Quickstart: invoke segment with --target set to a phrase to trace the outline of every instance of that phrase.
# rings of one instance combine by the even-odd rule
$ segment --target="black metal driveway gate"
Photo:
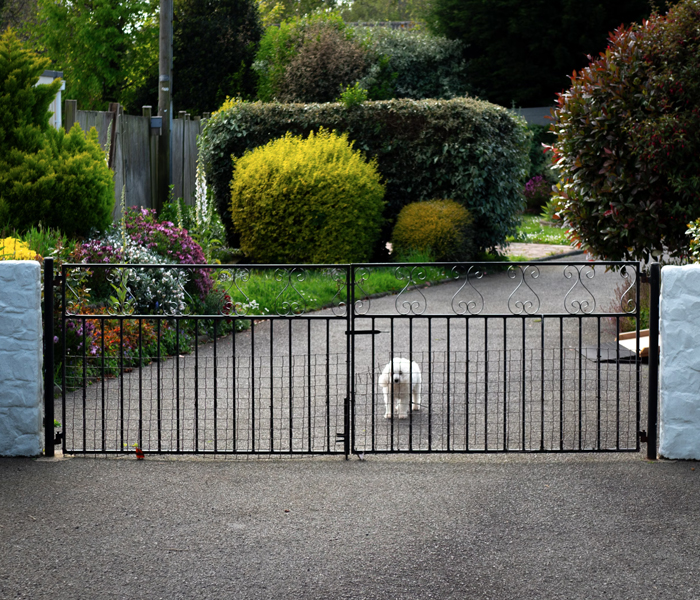
[[[640,340],[640,264],[548,261],[532,263],[402,264],[268,266],[110,265],[64,264],[56,283],[60,284],[61,399],[55,411],[63,426],[63,449],[65,453],[338,454],[392,452],[536,452],[637,451],[640,447],[643,378],[647,368],[637,354],[618,344],[615,337],[624,324]],[[387,408],[379,379],[383,368],[394,357],[406,357],[420,375],[420,399],[403,415],[392,401]],[[206,271],[212,272],[229,295],[220,305],[202,304],[198,315],[185,311],[184,294],[193,293],[192,283]],[[86,275],[113,288],[115,296],[101,308],[86,304]],[[166,298],[149,297],[147,282],[168,279],[172,294]],[[323,310],[313,310],[318,294],[330,292],[334,300]],[[220,338],[223,324],[235,320],[243,331]],[[396,295],[376,294],[392,285]]]

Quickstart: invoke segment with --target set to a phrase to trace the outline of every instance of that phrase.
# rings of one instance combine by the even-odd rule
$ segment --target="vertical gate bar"
[[[503,383],[504,387],[503,408],[503,450],[507,452],[507,398],[508,392],[507,363],[507,317],[503,317],[503,324]]]
[[[142,344],[142,328],[143,320],[139,318],[139,326],[138,369],[139,377],[138,375],[139,395],[139,411],[138,434],[138,447],[143,449],[143,404],[142,381],[142,367],[143,363]]]
[[[270,445],[269,449],[272,453],[274,449],[274,370],[274,320],[270,322],[270,358],[269,356],[270,364],[270,403],[269,408],[270,416],[269,425]],[[290,358],[290,369],[291,367],[291,355]],[[283,380],[283,373],[280,379]],[[283,365],[282,367],[282,373],[283,371]]]
[[[583,365],[582,352],[582,317],[578,316],[578,331],[579,351],[578,355],[579,359],[578,371],[579,387],[578,420],[578,449],[582,450],[582,396],[583,392],[582,381],[582,369]]]
[[[559,403],[560,415],[559,413],[560,427],[560,451],[563,451],[564,445],[564,375],[564,335],[563,328],[564,318],[559,316],[560,327],[559,348],[560,362],[559,377],[560,379],[559,384],[559,390],[560,394]]]
[[[618,342],[616,345],[616,449],[620,450],[620,371],[620,345]],[[617,336],[619,336],[620,330],[620,317],[616,316],[616,328]]]
[[[157,398],[157,422],[158,452],[162,452],[162,418],[161,395],[161,332],[162,322],[159,318],[156,322],[157,324],[157,341],[156,360],[157,382],[156,386]]]
[[[83,452],[87,451],[87,445],[86,441],[87,437],[87,368],[86,343],[87,339],[86,334],[86,318],[82,317],[81,321],[82,325],[82,408],[83,430]]]
[[[432,382],[433,381],[432,370],[432,317],[428,317],[428,450],[432,451]],[[421,410],[422,412],[423,396],[423,390],[421,390]]]
[[[637,351],[635,354],[635,388],[636,394],[635,403],[636,423],[635,448],[638,451],[641,447],[641,442],[639,433],[641,429],[641,377],[642,373],[641,368],[642,360],[639,349],[640,345],[641,313],[641,284],[635,286],[636,290],[635,298],[636,304],[635,308],[636,318],[636,347]],[[635,264],[635,282],[641,282],[640,261]],[[655,451],[656,442],[652,446],[649,442],[647,437],[647,450],[651,446],[655,456]],[[651,288],[651,264],[649,271],[650,284]],[[658,355],[658,334],[656,348]],[[658,356],[655,365],[658,369]],[[648,356],[649,364],[651,364],[650,360],[652,356]]]
[[[601,318],[600,315],[597,319],[597,338],[598,356],[599,360],[597,362],[597,449],[601,450],[601,412],[602,408],[601,397],[601,363],[600,359],[601,345]]]
[[[294,379],[292,371],[292,322],[290,319],[289,324],[289,451],[292,452],[292,440],[294,437],[292,417],[292,410],[294,403]],[[280,449],[281,451],[282,425],[281,417],[282,413],[282,407],[280,404]],[[307,352],[310,359],[311,355],[311,349],[307,347]],[[304,395],[302,392],[301,398],[302,404],[304,401]],[[312,383],[309,379],[309,385]]]
[[[124,438],[124,404],[125,400],[124,387],[124,342],[123,337],[124,321],[124,317],[120,315],[119,320],[120,327],[119,360],[119,371],[118,380],[120,384],[120,451],[123,451],[125,443]]]
[[[465,398],[466,402],[465,411],[465,451],[469,452],[469,410],[470,404],[469,400],[470,368],[470,338],[469,334],[470,326],[470,317],[465,314],[465,348],[466,352],[465,359]],[[478,363],[478,353],[477,355],[477,365]]]
[[[410,385],[409,389],[411,390],[410,394],[409,417],[409,438],[408,451],[413,452],[413,412],[412,408],[413,372],[413,316],[409,316],[409,360],[411,361],[409,364],[409,377]]]
[[[66,418],[67,414],[66,399],[66,390],[67,368],[66,360],[67,352],[67,343],[66,328],[67,324],[66,311],[66,292],[67,270],[65,265],[62,266],[61,293],[61,321],[62,349],[62,389],[61,393],[62,397],[62,422],[64,430],[62,449],[65,454],[67,450],[67,433]],[[71,439],[74,440],[75,431],[73,426],[71,433]]]
[[[102,423],[101,427],[102,431],[102,452],[106,451],[106,412],[105,399],[106,395],[105,376],[105,341],[104,339],[105,319],[100,319],[101,333],[100,338],[101,336],[101,411]]]
[[[251,408],[250,406],[251,414],[251,452],[255,452],[256,425],[255,410],[255,321],[252,321],[251,326]],[[261,380],[262,378],[262,371],[261,373]]]
[[[218,453],[218,405],[217,382],[218,375],[217,358],[218,323],[218,319],[212,319],[213,323],[213,334],[214,338],[213,343],[213,408],[214,412],[213,416],[214,436],[214,452]]]
[[[195,340],[194,345],[195,353],[194,376],[194,451],[199,452],[199,364],[198,360],[199,356],[198,348],[199,344],[199,320],[195,319]]]
[[[376,451],[376,442],[375,438],[376,430],[376,404],[377,400],[376,391],[375,373],[376,357],[376,338],[372,334],[371,339],[371,388],[370,392],[371,404],[371,448],[373,452]],[[371,329],[376,330],[376,321],[375,317],[371,317]]]
[[[232,451],[237,453],[237,387],[236,364],[236,337],[237,329],[236,325],[237,321],[234,319],[234,330],[232,334],[232,339],[231,362],[232,366],[231,373],[232,377],[231,382],[232,410]]]
[[[446,327],[446,339],[447,361],[447,450],[450,451],[452,439],[451,434],[451,383],[450,379],[451,373],[450,365],[451,339],[450,333],[451,329],[450,324],[451,318],[447,316]]]
[[[176,451],[180,453],[180,438],[181,440],[180,431],[181,427],[180,418],[180,344],[179,336],[180,332],[179,319],[175,317],[174,322],[175,322],[176,340],[176,351],[175,355],[176,359],[175,364],[176,373],[175,378],[175,389],[176,411]]]
[[[293,439],[293,372],[292,374],[293,366],[293,358],[292,337],[293,331],[292,322],[290,319],[288,329],[289,341],[288,339],[289,355],[289,452],[292,453]]]
[[[330,405],[330,321],[326,319],[326,366],[325,371],[326,407],[326,449],[330,454],[331,450],[331,436]],[[350,310],[349,305],[346,310]]]
[[[44,259],[44,271],[43,275],[44,293],[44,330],[43,334],[44,340],[44,397],[44,454],[48,457],[55,457],[54,430],[54,419],[55,415],[54,396],[54,277],[53,272],[54,268],[52,256]]]
[[[390,405],[390,435],[391,433],[390,442],[390,450],[394,452],[394,426],[395,422],[394,417],[395,410],[394,408],[393,377],[390,386],[391,384]],[[394,317],[390,317],[390,351],[389,358],[393,366],[394,350]]]
[[[485,362],[484,369],[485,373],[484,384],[485,388],[484,397],[484,450],[488,452],[488,376],[489,372],[488,367],[488,317],[484,317],[484,340]]]
[[[521,436],[521,450],[526,451],[526,317],[523,315],[521,319],[522,327],[522,404],[521,409],[522,413]]]
[[[540,376],[541,398],[541,416],[540,414],[541,422],[541,429],[540,450],[544,451],[545,410],[545,317],[543,313],[540,318],[541,326],[540,355]]]
[[[308,393],[307,411],[308,421],[308,451],[312,452],[312,387],[311,378],[312,374],[311,363],[311,320],[307,320],[307,352],[308,350],[307,367]],[[303,439],[303,432],[300,436],[300,440]],[[325,351],[328,357],[328,347]]]
[[[351,419],[351,409],[354,413],[355,398],[354,379],[355,368],[354,363],[355,342],[354,338],[355,320],[355,268],[352,264],[347,266],[347,273],[346,280],[348,283],[347,297],[349,298],[347,314],[347,321],[346,330],[348,333],[346,343],[346,396],[344,404],[344,433],[343,438],[345,459],[348,460],[351,450],[354,450],[356,446],[354,427],[354,418]]]
[[[649,318],[650,342],[648,360],[649,367],[648,390],[647,459],[656,460],[657,456],[657,423],[658,401],[659,341],[661,267],[659,263],[652,263],[650,267],[650,314]],[[641,367],[637,369],[637,381],[639,382]],[[639,420],[639,404],[637,410],[637,420]]]

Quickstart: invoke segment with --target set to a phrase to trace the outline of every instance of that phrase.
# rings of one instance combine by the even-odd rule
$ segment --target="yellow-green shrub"
[[[434,261],[464,261],[472,258],[473,248],[472,225],[473,219],[468,210],[454,200],[431,200],[431,201],[411,203],[403,208],[399,214],[392,236],[393,255],[400,257],[414,251],[430,254]]]
[[[234,171],[231,186],[231,212],[234,228],[240,236],[240,247],[247,256],[256,262],[277,263],[317,263],[362,262],[368,260],[379,237],[382,216],[384,189],[374,161],[368,163],[360,152],[353,150],[345,134],[339,135],[320,128],[317,134],[311,132],[307,140],[289,133],[234,160]]]

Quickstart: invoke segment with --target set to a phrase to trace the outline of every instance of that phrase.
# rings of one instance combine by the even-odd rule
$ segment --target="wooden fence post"
[[[78,121],[77,110],[77,100],[65,100],[64,107],[65,123],[64,127],[67,134],[75,123]]]

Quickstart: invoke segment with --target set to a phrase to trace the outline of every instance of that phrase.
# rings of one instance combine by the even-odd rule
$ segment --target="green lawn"
[[[540,223],[540,217],[536,215],[522,215],[522,221],[520,226],[516,235],[508,238],[508,242],[518,242],[563,245],[567,245],[571,242],[567,239],[565,228],[547,226]]]

